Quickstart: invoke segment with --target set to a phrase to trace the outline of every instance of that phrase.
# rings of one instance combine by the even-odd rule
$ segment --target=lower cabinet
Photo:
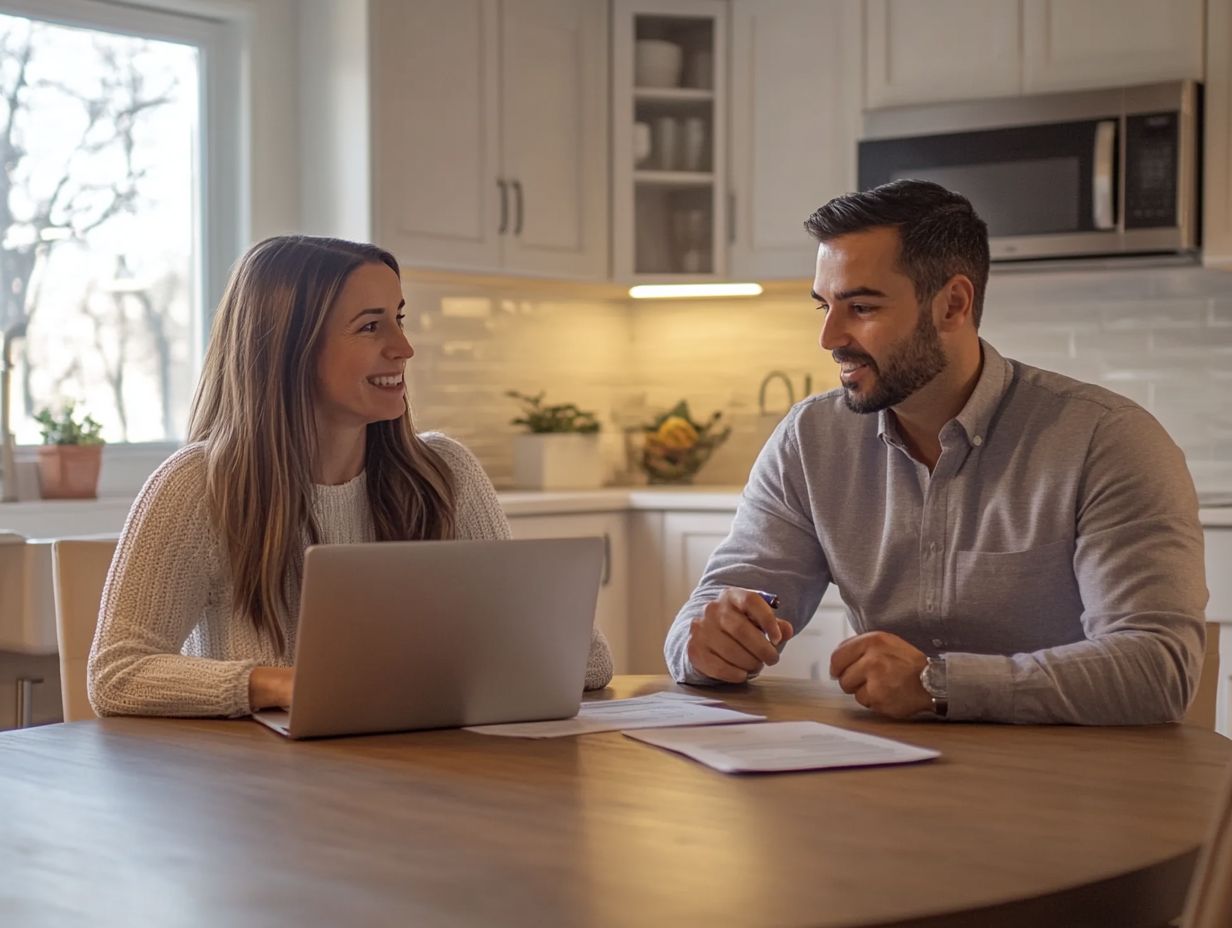
[[[663,598],[661,613],[666,619],[657,631],[658,649],[657,655],[658,666],[646,672],[662,672],[662,643],[672,620],[698,583],[713,551],[729,535],[734,512],[694,512],[670,511],[656,514],[644,513],[635,514],[642,516],[659,515],[659,526]],[[832,585],[805,629],[785,647],[779,664],[765,670],[762,675],[810,679],[837,688],[830,680],[828,671],[830,655],[838,644],[851,633],[839,591]]]
[[[508,519],[514,538],[527,539],[540,538],[597,537],[604,539],[605,560],[594,621],[607,638],[612,649],[615,673],[622,674],[632,672],[629,665],[628,546],[625,511],[617,512],[527,516],[512,516]]]

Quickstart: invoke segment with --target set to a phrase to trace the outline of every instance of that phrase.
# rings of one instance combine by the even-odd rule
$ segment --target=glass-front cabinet
[[[727,26],[728,4],[719,0],[659,0],[654,3],[617,0],[612,5],[613,151],[613,269],[616,280],[667,281],[720,277],[726,273],[726,136]]]

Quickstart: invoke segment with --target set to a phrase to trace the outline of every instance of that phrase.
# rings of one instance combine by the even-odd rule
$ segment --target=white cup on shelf
[[[635,85],[639,87],[676,87],[680,85],[683,62],[683,51],[680,45],[665,40],[655,39],[642,39],[635,42],[635,56],[634,69]]]
[[[705,170],[707,163],[707,133],[706,120],[702,117],[686,117],[683,122],[680,147],[681,151],[681,159],[680,166],[685,171],[696,172]]]
[[[639,121],[634,123],[632,136],[634,165],[637,170],[648,166],[653,150],[651,124]]]
[[[670,116],[660,116],[653,121],[653,164],[655,169],[665,171],[677,170],[679,152],[679,125],[677,120]]]

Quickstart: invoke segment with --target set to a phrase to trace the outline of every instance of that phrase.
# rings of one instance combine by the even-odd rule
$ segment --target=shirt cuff
[[[1012,661],[1008,656],[991,654],[945,653],[948,696],[947,718],[951,720],[981,720],[1012,721],[1013,712]]]

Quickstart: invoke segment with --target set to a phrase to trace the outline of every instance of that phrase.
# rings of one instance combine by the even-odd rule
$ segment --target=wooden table
[[[812,718],[940,749],[942,758],[921,765],[735,777],[611,733],[541,741],[487,737],[457,730],[292,743],[250,721],[108,719],[0,734],[0,924],[109,926],[472,925],[585,926],[1160,925],[1180,910],[1190,870],[1232,751],[1232,741],[1189,726],[1109,729],[889,722],[801,682],[767,680],[719,691],[728,704],[780,719]],[[673,686],[663,677],[624,677],[605,694],[627,696]]]

